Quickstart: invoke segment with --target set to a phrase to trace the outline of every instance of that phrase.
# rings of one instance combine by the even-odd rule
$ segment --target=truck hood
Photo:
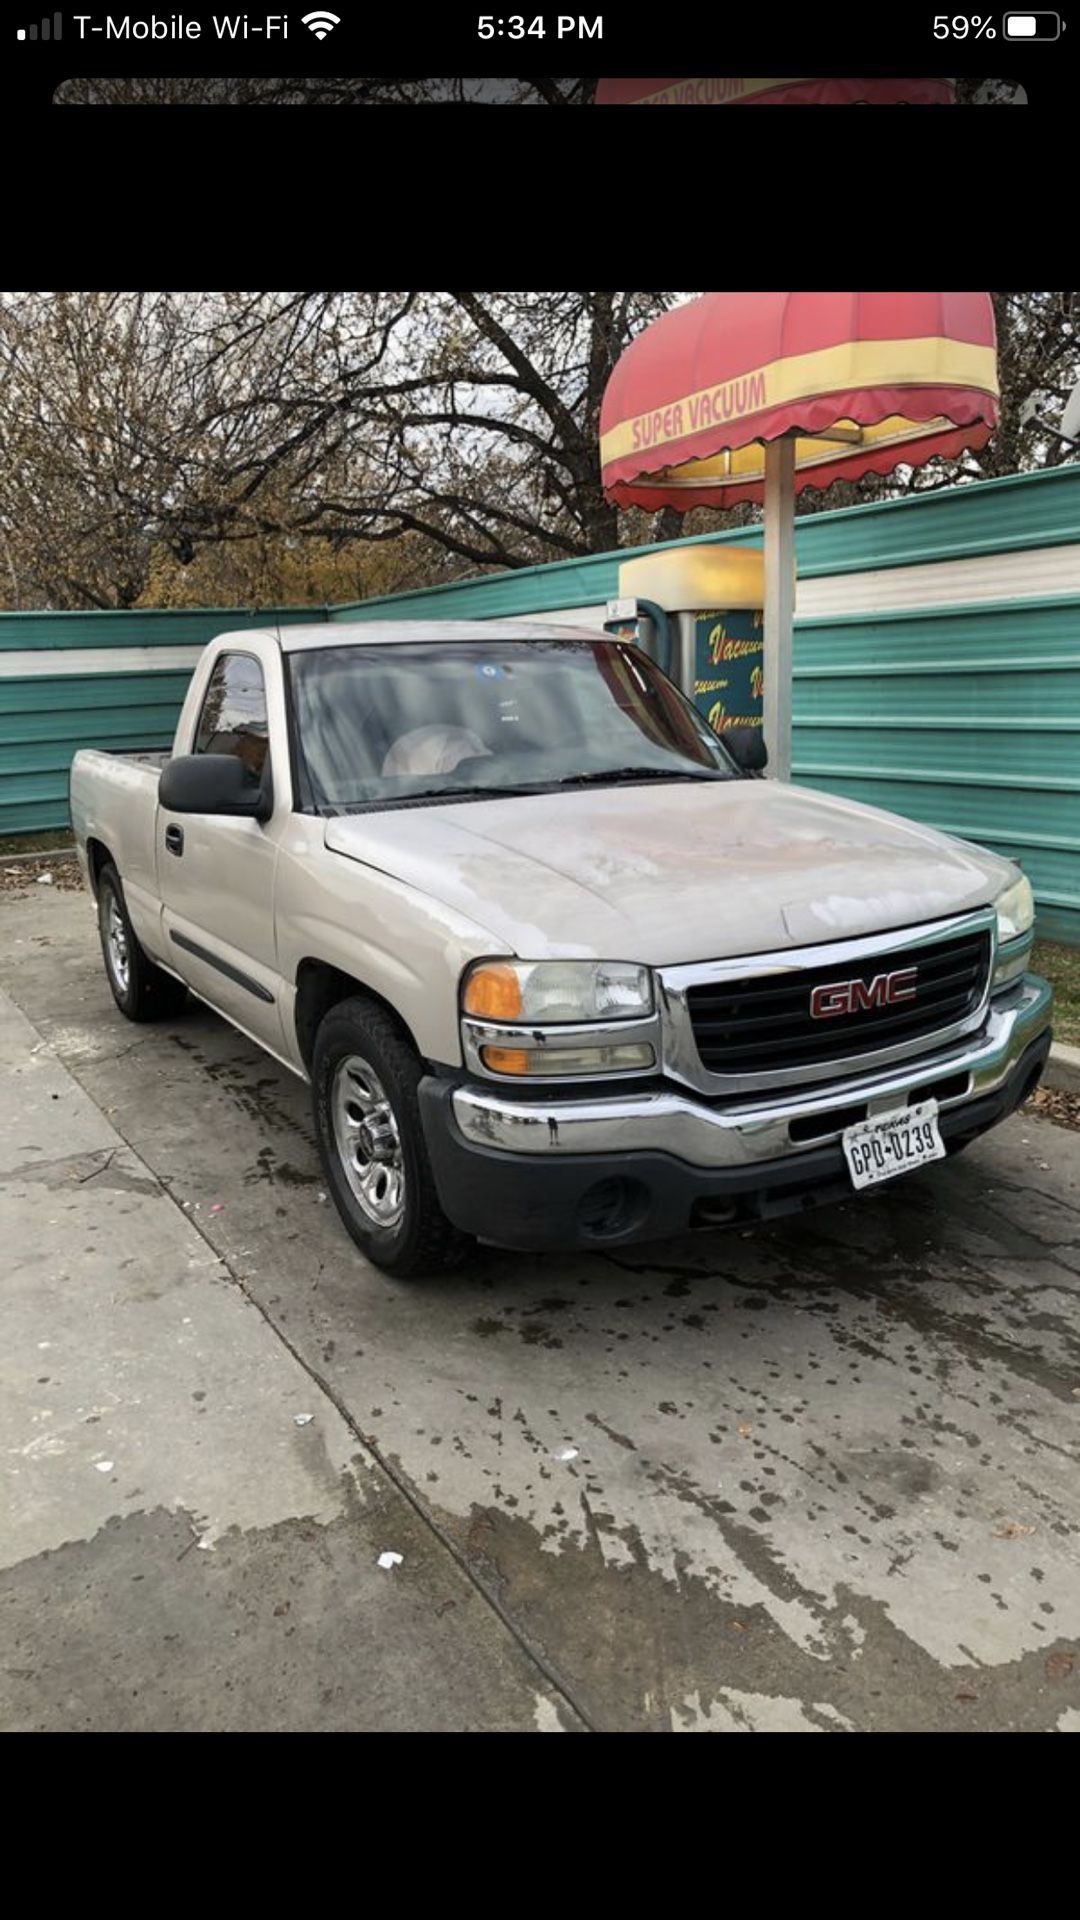
[[[777,950],[893,929],[988,905],[1016,876],[1008,861],[938,831],[845,799],[770,781],[741,781],[629,786],[407,808],[333,818],[326,823],[325,844],[332,851],[379,870],[464,915],[492,936],[492,948],[529,958],[594,957],[668,965]]]

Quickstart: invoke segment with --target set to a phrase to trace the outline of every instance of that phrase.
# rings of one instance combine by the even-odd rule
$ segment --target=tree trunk
[[[661,542],[679,540],[685,524],[685,516],[672,506],[666,506],[655,516],[651,531],[652,541]]]

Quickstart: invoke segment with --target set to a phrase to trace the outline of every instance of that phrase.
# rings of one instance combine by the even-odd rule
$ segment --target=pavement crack
[[[100,1165],[79,1176],[79,1183],[83,1184],[97,1177],[109,1167],[118,1149],[114,1147],[107,1152],[106,1157],[102,1160]]]

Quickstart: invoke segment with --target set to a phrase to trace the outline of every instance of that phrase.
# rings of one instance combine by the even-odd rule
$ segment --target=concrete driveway
[[[4,898],[0,982],[14,1004],[4,1028],[5,1244],[18,1255],[1,1297],[8,1502],[1,1517],[2,1725],[451,1726],[654,1729],[1080,1728],[1080,1136],[1024,1111],[957,1160],[843,1206],[771,1228],[676,1241],[609,1256],[512,1256],[481,1249],[463,1273],[444,1283],[396,1284],[362,1263],[322,1191],[303,1086],[202,1007],[164,1027],[130,1027],[112,1009],[85,895],[35,886]]]

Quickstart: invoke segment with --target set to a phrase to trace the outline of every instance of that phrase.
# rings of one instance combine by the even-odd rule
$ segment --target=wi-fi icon
[[[340,21],[340,17],[328,11],[320,10],[309,13],[302,17],[302,21],[317,38],[324,39]]]

